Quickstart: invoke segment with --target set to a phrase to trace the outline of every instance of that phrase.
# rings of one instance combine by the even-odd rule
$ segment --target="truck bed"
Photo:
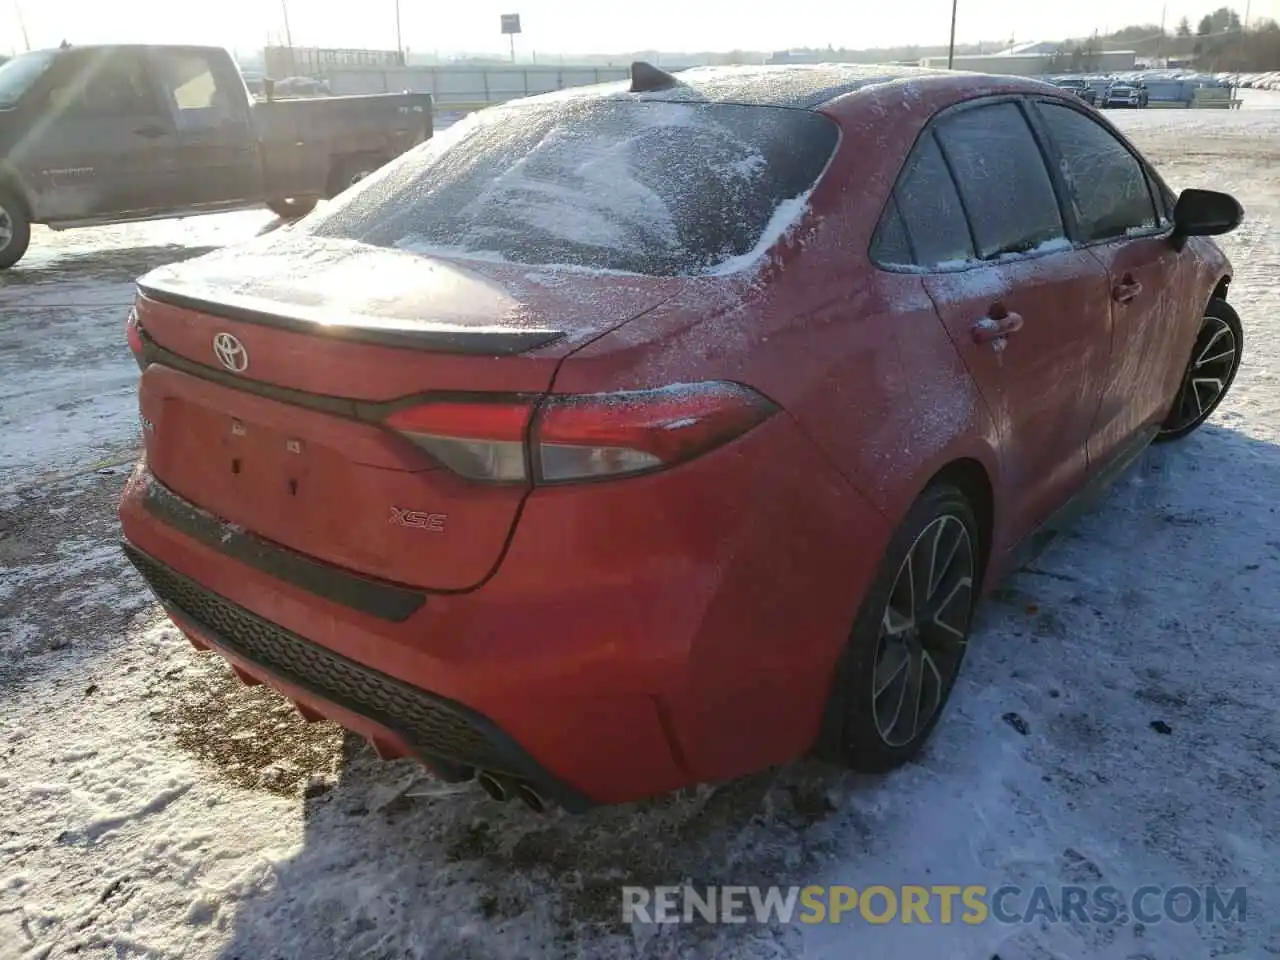
[[[276,99],[252,103],[251,111],[263,152],[264,177],[267,195],[297,196],[301,195],[326,196],[334,192],[332,158],[367,156],[389,161],[432,135],[432,101],[429,94],[406,93],[314,98]]]

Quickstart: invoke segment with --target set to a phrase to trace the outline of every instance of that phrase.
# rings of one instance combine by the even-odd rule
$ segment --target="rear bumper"
[[[488,583],[466,594],[427,594],[399,620],[325,588],[327,582],[267,565],[154,509],[149,472],[141,464],[126,489],[119,511],[130,554],[187,635],[227,657],[243,676],[266,682],[298,702],[304,714],[323,715],[369,738],[383,755],[414,755],[447,774],[486,770],[524,781],[567,808],[642,798],[701,781],[722,780],[792,759],[813,745],[835,662],[889,533],[887,523],[818,454],[784,413],[729,446],[669,472],[619,482],[539,490],[530,495],[501,565]]]
[[[533,786],[540,795],[575,813],[591,806],[583,796],[556,779],[492,722],[462,705],[431,694],[316,645],[228,601],[126,542],[123,550],[172,618],[196,647],[217,650],[247,683],[264,682],[293,699],[305,717],[331,719],[366,736],[384,758],[416,756],[445,776],[468,776],[478,768]]]

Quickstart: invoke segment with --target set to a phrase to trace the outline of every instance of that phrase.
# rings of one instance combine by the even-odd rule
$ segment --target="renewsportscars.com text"
[[[762,887],[758,886],[673,886],[621,888],[624,923],[775,923],[962,924],[1089,923],[1104,924],[1215,921],[1244,921],[1247,908],[1246,888],[1146,885],[1127,892],[1112,886],[1029,886],[934,885],[870,886],[860,889],[849,886]]]

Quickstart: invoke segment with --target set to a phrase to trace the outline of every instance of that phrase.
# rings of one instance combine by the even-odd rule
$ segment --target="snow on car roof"
[[[892,65],[839,64],[696,67],[674,73],[680,84],[667,89],[641,93],[630,93],[626,81],[572,88],[531,98],[525,102],[538,102],[564,98],[602,96],[630,99],[682,102],[713,102],[812,109],[863,87],[900,80],[956,76],[956,72]]]

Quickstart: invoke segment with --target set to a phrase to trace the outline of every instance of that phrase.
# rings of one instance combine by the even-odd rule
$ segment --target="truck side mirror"
[[[269,101],[273,99],[274,97],[276,81],[272,78],[263,78],[263,88],[265,99]]]

